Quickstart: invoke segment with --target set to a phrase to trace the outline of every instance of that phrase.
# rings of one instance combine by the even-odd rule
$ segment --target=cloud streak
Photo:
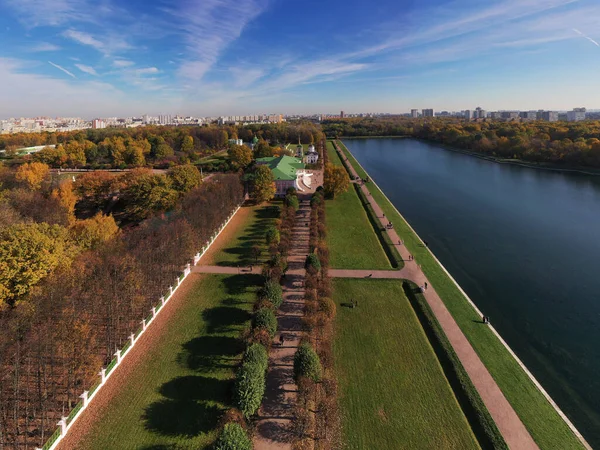
[[[49,64],[63,72],[73,78],[77,78],[74,74],[69,71],[61,66],[50,61],[48,61]]]
[[[81,71],[90,75],[97,76],[99,75],[93,67],[82,64],[75,64],[76,67]]]

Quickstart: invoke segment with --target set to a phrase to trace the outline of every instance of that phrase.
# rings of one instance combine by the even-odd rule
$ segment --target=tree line
[[[37,191],[20,187],[2,190],[0,210],[2,245],[11,242],[0,257],[0,263],[12,267],[19,262],[9,258],[23,243],[36,242],[35,247],[22,249],[22,254],[33,259],[42,252],[45,259],[14,271],[2,293],[7,296],[0,311],[0,326],[4,331],[0,337],[0,448],[40,447],[54,430],[57,421],[79,401],[79,395],[96,381],[99,368],[109,362],[117,349],[122,348],[130,333],[139,328],[140,321],[174,281],[194,252],[201,248],[215,230],[245,197],[238,175],[216,175],[208,181],[178,196],[174,202],[164,206],[162,198],[170,198],[163,185],[180,183],[176,176],[159,175],[160,182],[150,181],[148,173],[132,175],[138,190],[149,194],[130,194],[129,201],[148,196],[158,199],[156,209],[142,213],[149,206],[135,207],[136,221],[121,229],[117,226],[112,216],[97,214],[88,219],[77,219],[74,207],[84,190],[92,202],[106,202],[102,184],[112,182],[106,179],[87,183],[67,183],[70,194],[60,195],[60,188],[52,188],[52,183],[44,180]],[[31,213],[11,200],[13,192],[39,207]],[[14,287],[20,282],[29,287],[23,293]],[[0,179],[7,180],[6,170],[0,170]],[[94,185],[101,194],[93,195]],[[50,191],[43,191],[45,183]]]
[[[322,134],[319,126],[309,122],[291,124],[285,123],[278,124],[186,126],[177,127],[169,126],[149,126],[133,128],[118,128],[92,129],[69,132],[20,133],[0,136],[0,150],[5,150],[5,157],[17,157],[16,150],[21,147],[38,146],[51,146],[29,156],[25,156],[23,160],[42,162],[56,168],[119,168],[152,166],[156,168],[164,168],[174,165],[195,162],[204,155],[228,148],[230,139],[241,139],[245,142],[252,142],[255,138],[275,147],[288,143],[300,141],[306,144],[321,140]]]
[[[453,118],[415,119],[399,117],[390,118],[334,120],[324,122],[323,129],[328,136],[402,136],[423,139],[493,157],[522,160],[527,162],[551,164],[555,165],[600,168],[600,121],[560,122],[533,121],[531,122],[486,120],[477,122],[468,122]]]

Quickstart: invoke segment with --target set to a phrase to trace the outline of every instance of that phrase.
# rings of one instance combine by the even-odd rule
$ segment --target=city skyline
[[[85,0],[0,0],[0,76],[0,117],[71,116],[86,118],[170,114],[201,116],[244,115],[258,111],[308,115],[322,111],[384,111],[404,114],[413,109],[460,111],[472,105],[485,104],[487,110],[570,110],[580,105],[600,106],[596,77],[600,64],[600,30],[595,26],[600,19],[600,4],[592,0],[514,0],[483,2],[460,0],[449,2],[429,1],[415,4],[385,0],[375,6],[362,0],[350,6],[338,0],[326,3],[267,0],[191,0],[172,5],[155,1],[123,5],[111,0],[92,2]]]

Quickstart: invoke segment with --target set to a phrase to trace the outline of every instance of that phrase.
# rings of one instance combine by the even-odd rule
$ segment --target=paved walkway
[[[431,285],[415,261],[409,261],[409,253],[403,245],[395,244],[406,266],[398,273],[398,277],[410,280],[421,286],[428,282],[428,287],[423,294],[431,308],[478,392],[508,445],[511,450],[532,449],[537,449],[538,447],[488,371],[464,335],[435,290]],[[386,228],[388,221],[380,207],[371,196],[366,184],[362,184],[360,187],[376,214],[382,227],[386,229],[388,235],[393,243],[399,243],[400,239],[395,230]],[[359,176],[352,165],[334,142],[336,150],[341,158],[347,162],[353,176]],[[339,271],[342,275],[352,271]],[[375,270],[372,277],[375,278]],[[385,271],[376,271],[380,273]]]
[[[290,252],[288,256],[288,271],[284,280],[283,291],[283,302],[278,312],[278,333],[284,335],[285,343],[281,346],[277,337],[270,350],[269,367],[266,383],[266,393],[261,407],[258,414],[257,431],[254,439],[254,450],[291,449],[293,436],[290,432],[290,426],[293,420],[297,393],[297,388],[293,376],[293,359],[300,342],[302,331],[302,317],[304,313],[304,283],[305,275],[304,264],[309,251],[309,228],[305,224],[310,222],[310,206],[308,200],[303,200],[297,213]]]

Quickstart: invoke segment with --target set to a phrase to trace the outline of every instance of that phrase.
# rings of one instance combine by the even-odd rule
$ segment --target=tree
[[[268,308],[260,308],[255,314],[253,321],[253,327],[256,329],[263,328],[268,332],[271,337],[274,337],[277,331],[277,319],[272,309]]]
[[[181,143],[181,148],[180,146],[181,151],[187,153],[191,153],[194,149],[194,141],[193,137],[188,135],[189,136],[184,136]]]
[[[251,249],[251,254],[255,261],[255,263],[258,263],[258,259],[259,259],[262,253],[262,249],[260,246],[256,245],[253,245]]]
[[[261,165],[256,168],[254,175],[252,198],[258,203],[262,203],[266,201],[270,200],[275,196],[276,188],[273,175],[269,167],[265,165]]]
[[[255,145],[254,150],[255,158],[270,157],[274,155],[274,151],[265,140],[261,140]]]
[[[23,183],[31,189],[36,190],[40,189],[43,182],[49,174],[49,168],[46,164],[38,162],[33,162],[24,164],[18,167],[15,174],[15,179],[18,181]]]
[[[245,430],[237,423],[232,422],[225,425],[215,444],[215,450],[252,450],[253,446],[251,439],[248,436]]]
[[[196,187],[199,186],[202,181],[200,172],[196,166],[189,164],[173,167],[168,173],[168,175],[172,181],[173,187],[176,190],[180,192],[187,192]]]
[[[45,223],[32,223],[30,224],[18,224],[0,230],[0,307],[6,303],[12,305],[14,301],[27,293],[31,287],[45,277],[59,264],[68,262],[74,253],[74,248],[70,242],[66,228],[56,225],[49,225]]]
[[[265,234],[266,244],[270,246],[270,245],[274,244],[275,245],[279,244],[280,240],[280,235],[279,231],[276,227],[272,226],[267,229],[267,230]]]
[[[119,229],[113,217],[104,215],[100,213],[89,219],[81,220],[77,221],[71,226],[70,231],[76,243],[84,249],[93,249],[98,247],[118,234]]]
[[[144,174],[134,179],[131,184],[127,187],[124,195],[126,204],[125,210],[132,220],[142,220],[148,217],[153,213],[159,211],[166,211],[172,208],[176,203],[178,196],[178,192],[173,188],[173,184],[170,178],[164,175],[154,175],[150,173]]]
[[[68,222],[70,223],[75,220],[74,212],[76,203],[78,199],[73,189],[73,183],[69,182],[65,182],[60,185],[58,189],[54,189],[51,194],[51,198],[55,199],[65,211],[67,218]]]
[[[341,166],[335,166],[331,163],[327,163],[325,166],[324,177],[324,187],[326,195],[331,198],[335,198],[335,196],[344,192],[349,188],[349,177],[345,169]]]
[[[316,382],[320,381],[322,374],[322,367],[318,356],[314,349],[309,344],[305,343],[300,345],[294,356],[294,375],[297,380],[301,376],[306,377]]]
[[[319,270],[321,269],[321,264],[318,256],[314,253],[310,253],[306,258],[305,263],[305,268],[307,268],[311,267],[318,271]]]
[[[245,145],[232,145],[229,150],[229,154],[231,161],[232,165],[236,168],[245,168],[251,163],[252,159],[252,150]]]

